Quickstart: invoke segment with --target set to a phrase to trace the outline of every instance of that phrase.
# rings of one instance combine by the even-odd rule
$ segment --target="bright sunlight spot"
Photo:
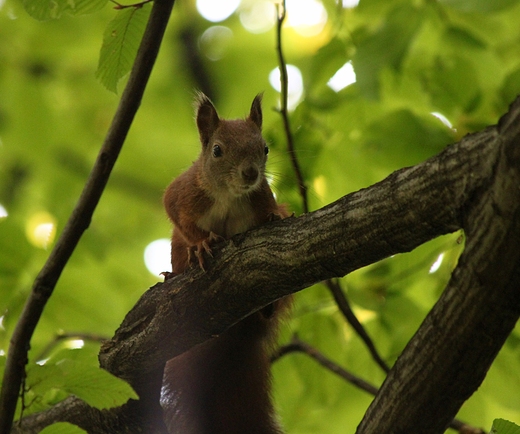
[[[213,22],[219,22],[224,20],[234,13],[240,4],[240,0],[197,0],[196,5],[197,9],[202,16],[207,20]]]
[[[72,339],[74,340],[70,340],[66,341],[64,346],[69,349],[79,349],[84,347],[84,340],[80,339]]]
[[[227,48],[233,36],[232,30],[224,26],[212,26],[203,33],[200,38],[200,46],[204,54],[211,60],[215,61],[221,59],[224,55]]]
[[[429,271],[429,274],[432,274],[436,272],[440,267],[442,263],[444,257],[444,253],[441,253],[436,260],[432,265]]]
[[[431,112],[431,116],[432,115],[438,119],[446,126],[451,129],[453,129],[453,127],[452,123],[448,120],[446,116],[445,117],[442,113],[436,112]]]
[[[296,66],[292,65],[287,65],[288,85],[288,109],[293,110],[298,104],[303,94],[303,80],[302,75],[300,71]],[[269,77],[269,81],[271,85],[276,91],[281,92],[280,72],[279,68],[275,68],[270,72]]]
[[[0,205],[0,219],[3,218],[7,217],[8,215],[8,213],[4,206],[1,203]]]
[[[53,243],[56,233],[56,221],[53,216],[46,212],[42,211],[32,215],[27,222],[26,227],[26,235],[30,243],[36,247],[46,249]]]
[[[359,4],[359,0],[343,0],[342,3],[343,8],[353,8],[355,7]]]
[[[319,34],[323,29],[327,21],[327,13],[322,3],[316,0],[286,0],[287,18],[288,25],[293,28],[298,33],[303,36],[310,37]]]
[[[171,247],[169,239],[163,238],[154,241],[147,245],[144,252],[144,261],[147,268],[153,275],[158,276],[163,272],[171,271]]]
[[[262,33],[266,32],[272,28],[276,21],[275,7],[271,1],[257,1],[240,11],[240,20],[243,27],[251,33]]]
[[[338,92],[349,85],[356,82],[356,75],[353,68],[352,63],[349,61],[342,66],[333,76],[328,82],[327,84],[330,88],[336,92]]]

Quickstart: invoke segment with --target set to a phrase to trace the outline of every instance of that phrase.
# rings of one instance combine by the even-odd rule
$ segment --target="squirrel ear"
[[[199,92],[196,99],[196,121],[199,132],[200,139],[204,147],[208,144],[220,121],[215,108],[209,98],[201,92]]]
[[[263,95],[263,93],[259,93],[254,99],[251,108],[249,116],[249,120],[250,119],[257,125],[260,130],[262,129],[262,112],[261,103]]]

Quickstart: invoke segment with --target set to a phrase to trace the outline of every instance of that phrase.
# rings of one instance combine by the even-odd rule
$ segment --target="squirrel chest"
[[[203,231],[212,232],[225,238],[229,238],[236,234],[243,232],[254,226],[255,222],[255,212],[248,196],[242,196],[236,197],[229,194],[223,194],[218,196],[204,214],[195,222]]]

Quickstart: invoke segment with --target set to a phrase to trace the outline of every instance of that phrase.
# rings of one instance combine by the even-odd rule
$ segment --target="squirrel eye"
[[[264,151],[265,155],[268,155],[269,151],[269,147],[267,146],[265,146]]]
[[[214,157],[217,158],[222,156],[222,150],[220,146],[218,145],[214,145],[212,151]]]

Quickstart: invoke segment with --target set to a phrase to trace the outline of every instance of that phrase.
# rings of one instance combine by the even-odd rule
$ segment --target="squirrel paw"
[[[205,253],[212,257],[213,257],[212,251],[210,246],[216,243],[224,240],[224,238],[212,232],[210,232],[209,236],[205,239],[199,242],[195,245],[188,248],[188,262],[191,264],[196,259],[201,269],[205,271],[203,254]]]

